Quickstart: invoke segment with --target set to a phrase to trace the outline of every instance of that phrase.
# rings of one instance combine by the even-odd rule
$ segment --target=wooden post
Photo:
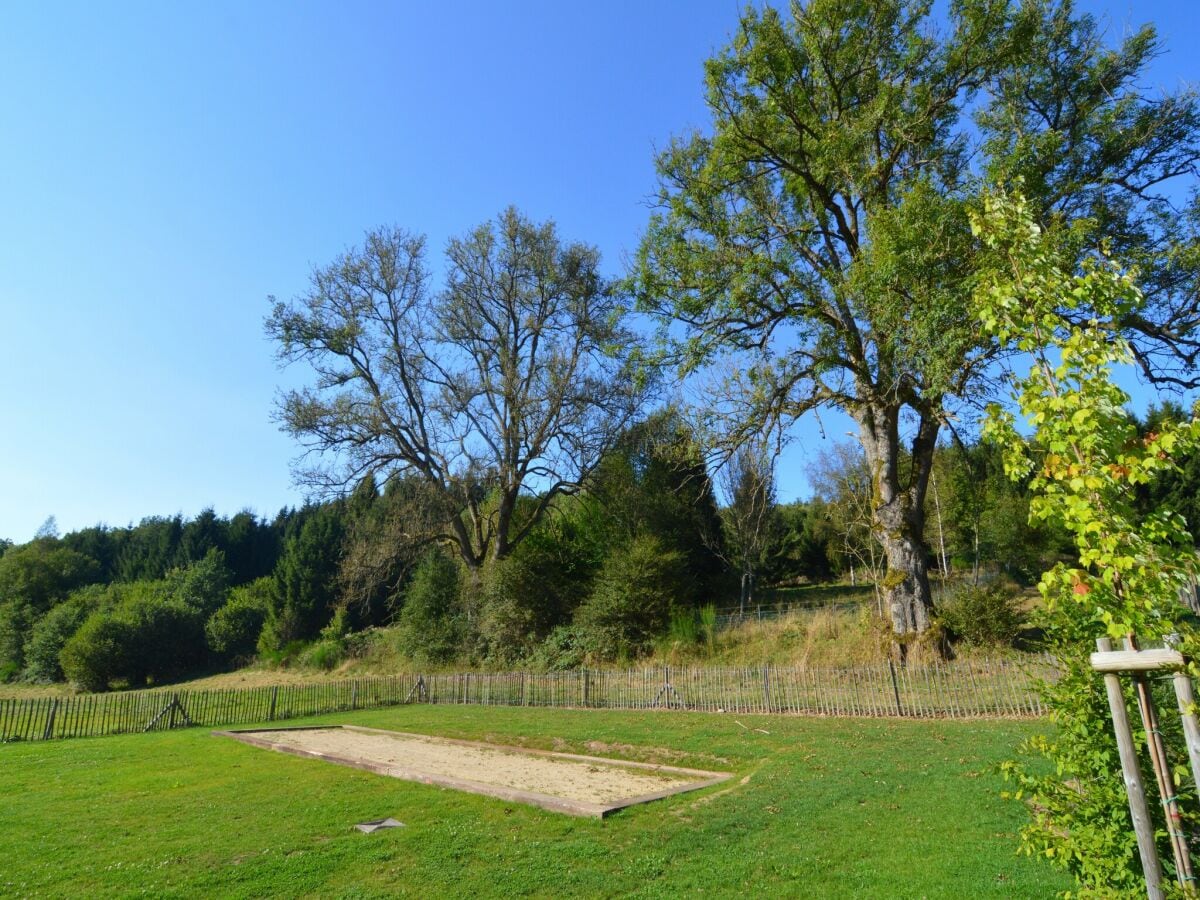
[[[278,690],[279,690],[278,685],[272,687],[268,715],[268,721],[274,721],[276,709]]]
[[[590,673],[585,667],[582,671],[583,684],[582,693],[582,704],[585,708],[589,706],[590,680]]]
[[[1191,862],[1168,759],[1149,685],[1143,671],[1133,671],[1130,677],[1133,682],[1157,784],[1177,871],[1177,879],[1182,887],[1190,889],[1193,876]],[[1125,650],[1137,650],[1136,641],[1130,636],[1124,639]]]
[[[905,714],[901,701],[898,686],[897,676],[894,664],[889,653],[887,661],[896,705],[897,715],[903,717]]]
[[[1160,900],[1164,898],[1161,866],[1154,843],[1154,830],[1148,807],[1124,697],[1121,688],[1119,674],[1106,672],[1103,677],[1113,722],[1127,795],[1149,900]],[[1099,651],[1111,651],[1112,645],[1108,638],[1100,638],[1095,642]]]
[[[1200,725],[1196,713],[1196,702],[1192,680],[1186,672],[1178,671],[1173,674],[1174,687],[1183,726],[1184,735],[1194,780],[1200,789]]]
[[[357,680],[352,682],[351,699],[351,709],[357,709],[357,691],[358,685]]]
[[[764,663],[763,672],[763,679],[765,703],[767,713],[772,712],[772,705],[770,689],[770,676],[769,663]]]
[[[52,737],[55,719],[59,704],[59,699],[55,698],[49,712],[46,725],[42,737],[43,740],[48,740]]]

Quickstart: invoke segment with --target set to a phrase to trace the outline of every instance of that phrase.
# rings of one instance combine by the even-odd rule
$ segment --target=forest
[[[773,467],[745,463],[711,478],[695,436],[678,413],[667,408],[628,429],[576,494],[563,497],[509,557],[472,572],[442,544],[409,544],[399,538],[412,487],[399,477],[379,485],[369,476],[346,498],[281,511],[271,520],[244,511],[227,519],[207,510],[192,519],[161,515],[127,527],[98,526],[58,535],[50,522],[32,542],[0,546],[0,672],[7,681],[71,681],[83,688],[141,687],[261,661],[331,668],[352,654],[368,632],[384,629],[402,656],[416,665],[560,668],[634,660],[671,632],[672,621],[697,616],[703,608],[778,603],[789,586],[879,580],[882,553],[869,528],[870,486],[861,454],[850,444],[834,444],[810,461],[811,500],[775,503]],[[950,584],[942,602],[951,619],[956,598],[983,583],[1005,585],[993,604],[1007,604],[1054,560],[1069,556],[1069,540],[1055,529],[1030,525],[1028,492],[1005,477],[997,449],[981,442],[938,448],[936,491],[929,496],[930,564]],[[1146,510],[1168,502],[1200,525],[1200,455],[1189,458],[1142,493]],[[1142,435],[1185,415],[1179,406],[1166,403],[1136,423]],[[967,623],[946,627],[950,641],[973,635]]]

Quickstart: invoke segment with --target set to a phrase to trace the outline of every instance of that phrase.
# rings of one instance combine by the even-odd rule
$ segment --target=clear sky
[[[655,146],[708,120],[702,98],[702,61],[727,41],[741,4],[732,0],[637,2],[149,3],[9,4],[0,34],[0,230],[0,536],[24,542],[51,513],[64,531],[100,522],[120,526],[148,515],[250,509],[266,515],[303,499],[288,477],[296,446],[271,422],[272,394],[290,375],[278,372],[261,328],[269,293],[288,298],[304,289],[311,266],[325,263],[373,226],[391,222],[428,234],[433,249],[512,203],[536,219],[555,218],[563,236],[598,244],[610,274],[619,274],[647,219]],[[1114,32],[1146,20],[1156,21],[1172,53],[1158,63],[1151,80],[1169,90],[1200,75],[1192,45],[1200,31],[1200,13],[1193,0],[1093,1],[1081,5],[1104,15]],[[807,424],[782,462],[781,493],[786,499],[805,494],[804,459],[822,438]],[[826,432],[840,438],[846,424],[826,418]]]

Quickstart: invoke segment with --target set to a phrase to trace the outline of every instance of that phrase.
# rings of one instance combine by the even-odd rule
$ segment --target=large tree
[[[576,491],[640,406],[641,389],[632,365],[634,336],[623,326],[621,300],[599,271],[599,253],[591,246],[560,241],[553,223],[536,224],[512,209],[447,245],[444,290],[431,291],[424,238],[393,227],[369,232],[363,245],[313,273],[310,290],[290,303],[276,303],[266,326],[284,363],[306,361],[317,373],[316,387],[286,392],[278,409],[284,427],[316,455],[317,464],[299,470],[301,481],[318,490],[346,490],[368,476],[406,475],[425,489],[412,520],[415,530],[453,545],[468,567],[506,557],[544,515],[557,496]],[[533,503],[518,503],[523,493],[535,496]]]
[[[872,477],[873,527],[886,555],[885,589],[896,634],[922,633],[931,623],[924,511],[935,446],[950,416],[984,388],[996,347],[981,337],[970,308],[970,281],[978,248],[969,231],[967,213],[985,181],[1020,179],[1043,221],[1081,256],[1105,239],[1148,271],[1152,302],[1129,322],[1140,362],[1157,376],[1190,382],[1196,348],[1195,219],[1175,215],[1170,200],[1200,157],[1196,95],[1152,95],[1138,82],[1145,65],[1160,48],[1152,29],[1142,29],[1109,50],[1091,17],[1074,15],[1070,3],[960,0],[939,17],[922,0],[811,0],[784,13],[770,7],[745,13],[732,44],[706,64],[712,128],[676,140],[659,156],[660,202],[640,249],[633,278],[641,302],[671,324],[685,372],[730,352],[742,356],[746,400],[738,420],[744,434],[822,408],[839,408],[855,420]]]

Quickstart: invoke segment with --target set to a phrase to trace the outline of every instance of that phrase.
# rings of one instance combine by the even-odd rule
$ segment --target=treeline
[[[155,517],[125,528],[91,527],[63,535],[45,534],[22,546],[0,545],[0,676],[39,682],[69,680],[88,690],[151,684],[262,659],[302,659],[330,668],[357,647],[371,630],[387,626],[398,652],[416,664],[530,665],[556,668],[636,656],[651,649],[676,619],[694,617],[703,606],[774,601],[779,586],[833,580],[871,581],[882,576],[882,553],[870,529],[871,487],[860,452],[838,444],[811,459],[812,500],[766,504],[751,542],[743,518],[753,517],[755,496],[773,498],[774,464],[730,466],[732,477],[711,479],[695,437],[670,410],[630,429],[593,472],[584,491],[561,497],[509,556],[473,568],[449,544],[411,539],[411,524],[421,491],[400,477],[380,486],[368,477],[349,498],[282,511],[270,521],[244,511],[228,519],[206,510],[193,519]],[[982,573],[1005,575],[1015,583],[1031,583],[1048,563],[1069,550],[1063,536],[1028,524],[1028,498],[1005,475],[996,449],[985,444],[940,446],[927,513],[932,566],[969,582]],[[1200,523],[1200,460],[1188,459],[1179,470],[1144,490],[1146,510],[1168,499],[1195,525]],[[1145,434],[1184,411],[1171,405],[1151,410],[1139,427]]]

